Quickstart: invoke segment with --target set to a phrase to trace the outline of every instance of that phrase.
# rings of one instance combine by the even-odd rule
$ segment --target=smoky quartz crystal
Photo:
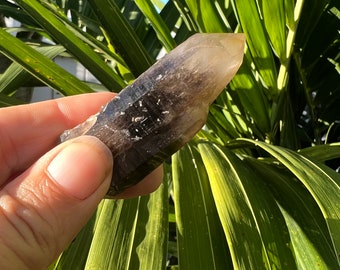
[[[106,197],[110,198],[137,183],[190,140],[201,128],[205,123],[210,105],[233,77],[242,63],[245,40],[244,34],[195,34],[157,62],[141,75],[101,109],[96,115],[91,116],[88,120],[72,129],[65,131],[60,138],[62,142],[81,135],[91,135],[97,137],[108,146],[112,153],[114,160],[113,178]]]

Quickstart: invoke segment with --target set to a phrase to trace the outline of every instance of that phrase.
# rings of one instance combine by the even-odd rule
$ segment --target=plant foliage
[[[13,61],[0,76],[0,106],[7,106],[25,102],[13,97],[19,87],[47,85],[65,96],[95,91],[95,87],[70,74],[51,60],[61,53],[82,64],[98,79],[98,83],[108,91],[119,91],[154,63],[162,50],[169,51],[195,32],[245,32],[247,39],[244,62],[236,76],[211,107],[206,125],[192,141],[175,154],[170,162],[165,164],[165,176],[162,186],[152,195],[124,201],[103,200],[92,219],[50,269],[162,269],[166,268],[195,269],[340,269],[340,243],[340,106],[340,57],[340,2],[336,0],[216,0],[170,0],[166,2],[153,0],[95,0],[91,1],[31,0],[6,1],[0,0],[0,15],[22,22],[19,28],[0,28],[0,52]],[[33,33],[38,39],[22,38],[22,33]]]

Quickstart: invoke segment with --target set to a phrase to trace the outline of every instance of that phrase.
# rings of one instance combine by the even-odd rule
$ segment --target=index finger
[[[0,109],[0,136],[1,140],[0,145],[0,186],[10,177],[21,172],[27,168],[43,154],[55,146],[59,136],[65,129],[71,128],[84,121],[91,115],[99,111],[102,106],[115,96],[115,93],[106,92],[104,93],[86,94],[74,96],[32,104],[13,107],[9,107]]]

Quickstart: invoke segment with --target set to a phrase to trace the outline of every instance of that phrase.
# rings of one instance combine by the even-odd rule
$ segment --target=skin
[[[66,129],[71,128],[87,119],[91,115],[95,113],[108,101],[115,96],[111,93],[98,93],[96,94],[87,94],[21,106],[0,109],[0,233],[0,269],[46,269],[69,244],[89,219],[108,190],[112,173],[112,155],[108,148],[95,137],[87,136],[82,136],[59,145],[56,142],[59,135]],[[162,179],[162,168],[158,168],[148,176],[144,180],[120,194],[116,198],[129,198],[150,193],[159,187]]]

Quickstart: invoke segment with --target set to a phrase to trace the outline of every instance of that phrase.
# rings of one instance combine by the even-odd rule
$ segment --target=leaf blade
[[[290,150],[257,141],[252,141],[248,139],[240,139],[260,147],[269,153],[290,170],[306,187],[315,199],[319,206],[324,216],[329,227],[329,231],[333,241],[334,249],[334,254],[340,254],[340,236],[338,233],[340,230],[340,176],[330,169],[324,166],[316,164],[304,157]]]
[[[89,2],[99,19],[101,24],[104,28],[112,43],[124,58],[127,64],[131,70],[133,74],[137,77],[152,65],[154,61],[145,49],[143,45],[135,32],[124,17],[118,7],[114,1],[94,0]]]
[[[243,31],[246,35],[247,39],[247,44],[252,55],[253,60],[257,69],[261,76],[265,86],[270,93],[272,97],[276,97],[278,93],[277,86],[277,70],[275,64],[273,55],[264,29],[262,20],[260,19],[260,15],[256,5],[255,1],[241,0],[233,0],[232,2],[233,4]]]
[[[231,266],[228,250],[221,225],[219,221],[210,189],[207,176],[199,153],[194,145],[189,144],[184,147],[172,157],[172,168],[174,192],[174,197],[177,232],[177,238],[179,265],[180,269],[229,269]]]
[[[47,85],[65,95],[70,95],[93,92],[93,90],[49,59],[41,54],[18,39],[9,34],[4,30],[0,28],[0,51],[24,67],[29,72]]]
[[[72,54],[86,67],[95,75],[97,79],[103,83],[109,90],[117,92],[122,89],[125,85],[122,81],[117,79],[117,75],[113,71],[89,46],[73,34],[73,32],[69,29],[52,13],[37,1],[22,0],[18,0],[17,3],[28,13],[41,25]]]
[[[256,176],[253,172],[230,151],[211,144],[202,142],[198,146],[208,173],[215,202],[227,239],[233,261],[234,269],[279,269],[285,265],[290,269],[295,269],[295,261],[292,253],[286,243],[290,241],[286,234],[287,229],[281,213],[273,198],[259,179],[255,182]]]
[[[137,0],[135,1],[137,5],[143,13],[150,21],[157,34],[158,38],[162,43],[166,50],[169,51],[175,48],[176,47],[176,43],[172,37],[170,31],[150,0]]]

